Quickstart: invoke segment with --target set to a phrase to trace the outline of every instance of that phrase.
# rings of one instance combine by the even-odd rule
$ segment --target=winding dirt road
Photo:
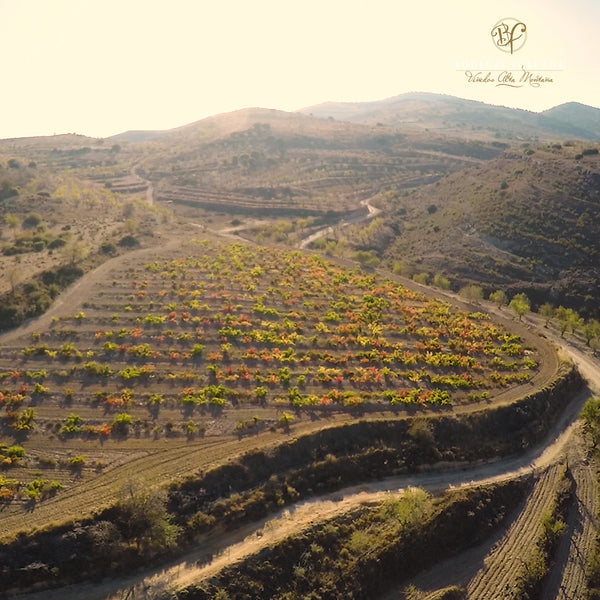
[[[133,177],[141,183],[146,184],[146,200],[149,205],[153,205],[154,201],[154,189],[151,181],[140,176],[137,170],[141,165],[137,164],[132,167],[130,172]]]
[[[360,202],[361,205],[366,207],[368,211],[366,215],[348,220],[341,219],[337,224],[320,229],[314,233],[300,241],[297,247],[300,249],[305,249],[316,240],[333,233],[336,227],[343,228],[347,226],[369,220],[379,215],[382,211],[370,204],[372,198],[370,198]]]

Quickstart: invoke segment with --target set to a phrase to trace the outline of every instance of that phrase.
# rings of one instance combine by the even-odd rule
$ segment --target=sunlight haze
[[[537,111],[570,101],[599,106],[600,77],[596,33],[600,20],[600,6],[587,0],[490,3],[436,0],[410,4],[396,1],[347,2],[290,2],[229,0],[223,2],[153,1],[0,0],[0,47],[4,62],[3,109],[0,121],[0,138],[73,132],[102,138],[130,129],[165,129],[179,126],[216,114],[250,106],[294,110],[327,101],[357,101],[376,100],[412,91],[434,92]],[[558,64],[562,70],[550,73],[554,81],[539,88],[529,86],[518,89],[469,83],[457,64],[511,59],[494,47],[489,34],[493,25],[504,17],[515,17],[528,25],[528,39],[523,49],[511,60]]]

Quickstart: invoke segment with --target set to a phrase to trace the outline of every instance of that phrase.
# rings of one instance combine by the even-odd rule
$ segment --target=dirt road
[[[153,205],[154,197],[154,189],[151,181],[140,176],[137,170],[140,165],[136,164],[131,169],[131,175],[137,180],[141,183],[146,184],[146,200],[149,205]]]
[[[379,215],[382,211],[370,204],[371,198],[361,201],[360,204],[366,207],[368,211],[365,215],[352,219],[339,221],[336,225],[330,226],[320,229],[314,233],[300,241],[297,247],[302,250],[315,241],[329,234],[333,234],[336,227],[343,228],[349,225],[358,223],[369,220]]]

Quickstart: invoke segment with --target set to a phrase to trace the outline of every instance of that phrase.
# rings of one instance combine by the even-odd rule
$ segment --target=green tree
[[[117,513],[115,523],[124,539],[134,545],[139,552],[150,550],[158,550],[173,547],[176,543],[181,529],[171,522],[172,518],[166,507],[166,493],[162,490],[150,490],[131,481],[121,492],[120,498],[115,508]]]
[[[449,279],[438,273],[434,276],[433,281],[433,285],[443,290],[446,290],[450,289],[450,283]]]
[[[374,268],[378,266],[380,261],[375,251],[371,250],[366,251],[364,250],[359,250],[356,254],[356,259],[362,266],[370,268]]]
[[[592,340],[600,338],[600,322],[595,319],[589,319],[583,326],[583,334],[586,340],[587,347],[591,346]]]
[[[524,293],[520,293],[515,295],[512,299],[509,304],[509,308],[519,317],[519,321],[529,311],[531,307],[530,302],[528,298]]]
[[[559,305],[555,312],[555,316],[558,322],[560,333],[561,331],[561,337],[564,337],[564,333],[565,333],[569,326],[570,317],[572,310]]]
[[[420,273],[412,275],[412,280],[417,283],[424,285],[427,285],[429,280],[429,273],[425,272]]]
[[[19,218],[16,215],[8,213],[4,216],[4,221],[7,226],[13,231],[13,240],[15,236],[15,231],[19,226],[21,222]]]
[[[596,397],[594,398],[590,398],[585,404],[580,414],[580,417],[583,422],[584,430],[589,435],[595,448],[600,440],[600,397]]]
[[[551,319],[555,316],[556,312],[555,308],[552,304],[548,303],[544,303],[539,307],[538,313],[541,317],[545,319],[545,327],[548,327]]]
[[[492,292],[489,296],[489,301],[494,303],[500,308],[508,303],[507,296],[503,290],[499,290]]]
[[[89,253],[89,246],[83,242],[75,240],[71,240],[62,247],[61,250],[62,255],[73,265],[87,257]]]
[[[459,295],[467,301],[473,303],[477,303],[483,299],[483,291],[481,287],[476,285],[469,285],[465,286],[459,290]]]
[[[392,271],[395,275],[402,276],[406,274],[406,268],[401,262],[395,261],[392,266]]]
[[[413,487],[406,490],[399,499],[393,498],[385,501],[382,505],[379,511],[379,515],[385,519],[393,519],[398,521],[400,525],[407,527],[414,525],[420,522],[431,509],[431,497],[423,488]]]
[[[576,311],[573,311],[573,317],[570,322],[571,331],[574,334],[583,329],[585,324],[584,318],[579,315]]]
[[[575,310],[561,306],[559,306],[556,310],[555,316],[559,324],[559,328],[561,332],[561,337],[564,337],[564,333],[569,329],[574,333],[579,327],[583,326],[583,320]]]

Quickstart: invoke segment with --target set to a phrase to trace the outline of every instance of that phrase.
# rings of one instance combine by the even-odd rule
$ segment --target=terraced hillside
[[[153,153],[143,159],[144,174],[154,182],[159,199],[192,206],[239,213],[299,214],[344,213],[358,208],[360,202],[391,186],[401,188],[418,186],[460,169],[474,161],[489,159],[500,154],[503,145],[401,131],[390,129],[322,120],[302,115],[257,109],[248,109],[205,120],[165,135],[153,142]]]

